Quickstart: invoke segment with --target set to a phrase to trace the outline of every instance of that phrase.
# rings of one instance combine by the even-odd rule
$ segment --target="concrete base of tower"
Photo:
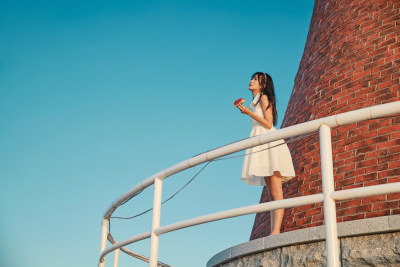
[[[234,267],[238,266],[242,267],[293,266],[297,267],[302,266],[312,267],[317,266],[326,266],[326,253],[324,237],[324,226],[307,228],[258,239],[229,248],[217,254],[208,261],[207,267]],[[338,230],[340,250],[340,260],[342,266],[400,266],[400,215],[388,216],[338,223]]]

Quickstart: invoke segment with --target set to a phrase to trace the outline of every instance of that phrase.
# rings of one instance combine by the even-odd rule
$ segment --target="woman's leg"
[[[273,200],[271,189],[271,176],[267,176],[269,177],[265,177],[265,180],[267,188],[268,196],[270,201],[274,201]],[[273,231],[274,227],[274,219],[275,211],[273,210],[271,211],[270,212],[270,218],[271,232]]]
[[[265,181],[267,186],[269,197],[271,201],[280,200],[284,199],[283,198],[282,182],[282,178],[279,172],[275,172],[273,176],[265,177]],[[270,235],[280,234],[280,231],[284,213],[284,209],[278,209],[270,212],[271,216],[271,231]]]

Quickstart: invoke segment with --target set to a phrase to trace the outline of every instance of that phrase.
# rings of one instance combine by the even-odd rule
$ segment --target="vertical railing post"
[[[153,214],[152,220],[151,239],[150,252],[149,267],[157,267],[158,259],[159,237],[159,236],[154,233],[154,230],[160,227],[161,204],[162,192],[162,179],[156,177],[154,181],[154,185]]]
[[[116,249],[114,252],[114,262],[113,267],[118,267],[119,259],[119,257],[120,249]]]
[[[334,191],[333,159],[332,156],[331,129],[328,125],[322,124],[319,129],[320,137],[321,170],[322,172],[323,200],[326,239],[327,261],[327,265],[330,267],[339,267],[340,265],[339,257],[338,236],[337,232],[336,209],[335,201],[331,197],[331,195]]]
[[[107,243],[108,230],[109,224],[109,219],[107,219],[103,218],[102,223],[101,243],[100,254],[106,249]],[[104,260],[97,265],[100,267],[104,267],[105,265],[105,257]]]

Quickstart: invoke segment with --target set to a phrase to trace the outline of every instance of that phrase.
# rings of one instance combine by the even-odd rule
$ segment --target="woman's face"
[[[252,92],[257,92],[261,91],[261,86],[258,79],[258,75],[254,75],[254,76],[251,80],[249,86],[249,90],[254,91]]]

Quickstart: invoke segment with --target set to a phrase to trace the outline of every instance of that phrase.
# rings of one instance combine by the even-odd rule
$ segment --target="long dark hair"
[[[261,86],[261,94],[265,94],[268,98],[269,104],[267,108],[266,109],[270,108],[271,106],[272,110],[273,120],[273,125],[277,125],[277,116],[278,118],[276,107],[276,100],[273,81],[270,75],[266,73],[261,72],[257,72],[252,75],[252,79],[256,76]]]

